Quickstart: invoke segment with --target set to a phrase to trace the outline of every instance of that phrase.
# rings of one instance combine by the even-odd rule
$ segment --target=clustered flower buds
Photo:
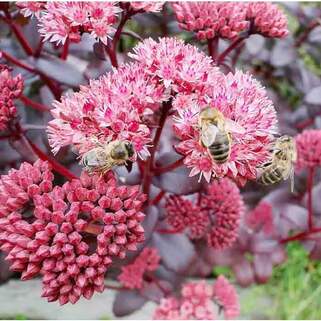
[[[244,213],[244,204],[238,188],[229,178],[223,178],[212,183],[208,186],[205,194],[203,194],[196,204],[189,200],[179,196],[171,196],[167,201],[165,206],[166,210],[168,223],[178,231],[182,231],[186,230],[188,235],[192,239],[196,239],[203,238],[207,239],[208,245],[216,249],[221,249],[229,247],[236,241],[240,219]]]
[[[7,129],[8,124],[16,115],[17,110],[14,104],[14,100],[18,98],[21,94],[23,89],[23,80],[21,75],[13,76],[8,68],[0,64],[0,131]]]
[[[172,4],[179,26],[183,29],[195,32],[200,40],[207,39],[212,39],[216,37],[231,39],[235,38],[243,32],[259,33],[266,37],[284,38],[288,33],[287,22],[286,16],[275,4],[264,2],[255,2],[251,3],[243,2],[216,2],[177,2]]]
[[[0,240],[1,250],[8,253],[7,259],[12,263],[11,268],[16,271],[21,271],[23,280],[29,279],[40,273],[43,278],[43,296],[50,301],[59,300],[60,304],[64,304],[68,302],[75,303],[82,295],[89,300],[96,291],[101,293],[104,289],[104,276],[114,257],[125,258],[127,249],[133,251],[137,249],[137,244],[144,240],[144,230],[141,223],[145,215],[139,211],[145,198],[139,191],[138,187],[117,186],[114,175],[111,171],[103,179],[96,176],[89,176],[84,172],[80,178],[66,183],[61,187],[57,186],[53,187],[53,175],[49,166],[46,162],[38,161],[33,165],[24,162],[19,170],[11,170],[8,175],[2,176],[0,181],[1,209]]]
[[[140,256],[136,257],[133,263],[121,267],[121,272],[118,279],[123,286],[130,289],[141,289],[143,286],[145,273],[152,272],[156,270],[159,265],[160,257],[157,251],[157,249],[153,248],[145,247],[139,255]]]
[[[298,155],[298,159],[296,165],[298,170],[301,170],[305,168],[311,168],[321,166],[321,130],[315,129],[307,130],[304,131],[296,137],[296,143]]]
[[[219,276],[213,286],[209,285],[204,281],[186,283],[182,288],[180,298],[170,297],[162,299],[160,304],[156,309],[154,313],[154,319],[171,320],[177,319],[186,320],[190,320],[194,319],[199,320],[204,320],[209,319],[213,320],[217,318],[219,309],[223,309],[225,317],[228,319],[238,317],[240,310],[237,294],[234,288],[223,276]]]

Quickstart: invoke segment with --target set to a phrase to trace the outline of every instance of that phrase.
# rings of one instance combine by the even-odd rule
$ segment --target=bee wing
[[[209,147],[210,146],[214,143],[218,130],[217,126],[213,125],[207,125],[207,126],[202,128],[201,133],[201,140],[205,147]]]
[[[244,127],[240,125],[236,122],[230,119],[225,119],[225,123],[226,129],[230,132],[234,132],[239,134],[243,134],[245,133],[245,129]]]

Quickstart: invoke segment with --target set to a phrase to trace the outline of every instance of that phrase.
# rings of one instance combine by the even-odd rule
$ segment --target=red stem
[[[225,59],[227,55],[241,44],[247,37],[243,36],[244,37],[240,37],[233,41],[230,46],[223,51],[218,57],[217,60],[217,64],[220,65]]]
[[[156,167],[152,169],[155,174],[158,175],[163,174],[163,173],[171,171],[183,165],[184,163],[185,156],[172,163],[167,166],[161,167]]]
[[[308,231],[302,232],[293,236],[289,237],[285,239],[283,239],[279,242],[282,244],[292,241],[305,239],[306,238],[313,234],[319,233],[321,232],[321,228],[315,228],[310,231]]]
[[[217,53],[219,39],[216,35],[214,38],[210,39],[208,39],[208,50],[209,56],[211,56],[214,62],[216,61],[216,57]]]
[[[168,229],[158,229],[155,231],[161,234],[175,234],[183,232],[181,230],[173,229],[172,230]]]
[[[37,47],[34,54],[34,57],[38,57],[40,56],[44,45],[44,41],[41,39],[40,39]]]
[[[110,61],[113,67],[117,68],[118,66],[117,56],[114,50],[110,47],[110,43],[108,43],[106,47],[105,45],[106,51],[110,59]]]
[[[15,35],[16,35],[17,39],[28,56],[33,56],[33,50],[32,48],[26,39],[19,26],[16,25],[12,20],[12,18],[9,12],[7,11],[4,13],[6,14],[6,18],[3,17],[3,19],[11,28]]]
[[[308,187],[307,185],[308,193],[308,229],[309,231],[313,230],[313,211],[312,192],[313,185],[314,171],[315,171],[314,167],[310,168],[309,167],[308,182]]]
[[[1,51],[2,55],[2,57],[19,67],[24,69],[32,73],[36,73],[37,72],[36,69],[29,65],[21,61],[7,53],[3,51]]]
[[[70,45],[69,39],[67,39],[63,46],[63,47],[60,58],[63,60],[66,60],[68,56],[69,52],[69,43]]]
[[[301,46],[307,38],[312,30],[317,27],[320,23],[319,21],[311,21],[307,28],[300,34],[295,43],[295,47],[297,47],[297,48]]]
[[[163,191],[160,191],[156,197],[151,201],[151,205],[157,205],[161,200],[166,193],[166,192],[162,190]]]
[[[44,112],[50,111],[50,109],[46,106],[40,103],[34,101],[27,97],[27,96],[22,95],[19,97],[22,102],[27,106],[29,106],[36,110]]]
[[[105,283],[105,287],[106,289],[119,290],[126,290],[126,288],[124,287],[110,285],[106,285]]]
[[[149,194],[151,182],[152,174],[152,170],[154,166],[155,153],[156,153],[162,132],[168,113],[171,107],[171,101],[167,101],[169,102],[164,102],[162,106],[161,116],[159,121],[159,125],[156,132],[155,136],[153,140],[153,144],[152,148],[150,152],[151,155],[146,162],[144,172],[143,183],[143,191],[147,196],[147,204],[149,201]]]
[[[47,161],[51,164],[53,169],[58,173],[65,177],[67,180],[77,179],[77,177],[65,167],[59,163],[53,158],[49,156],[45,153],[28,138],[26,137],[27,140],[30,145],[37,156],[41,159],[45,161]]]

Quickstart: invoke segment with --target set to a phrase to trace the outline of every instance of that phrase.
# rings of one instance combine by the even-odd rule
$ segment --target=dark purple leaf
[[[147,300],[135,290],[122,290],[117,293],[115,300],[113,304],[113,313],[118,317],[123,317],[134,312],[139,309],[144,305]]]
[[[87,82],[82,71],[86,68],[83,68],[77,58],[77,62],[64,61],[60,59],[53,56],[48,56],[39,58],[35,61],[35,65],[38,70],[42,72],[46,75],[62,83],[72,86],[76,87],[82,84],[86,84]]]
[[[309,35],[308,40],[312,42],[319,43],[321,43],[321,26],[319,26],[317,27],[310,32]]]
[[[265,43],[265,39],[263,36],[256,34],[254,35],[253,35],[248,39],[247,39],[245,44],[246,48],[251,55],[257,55],[263,48]]]
[[[97,43],[94,43],[93,48],[94,53],[98,59],[102,60],[106,60],[106,53],[105,48],[103,44],[104,43],[99,42],[95,42]]]
[[[282,67],[288,65],[296,60],[296,53],[294,48],[292,42],[287,39],[285,40],[279,40],[272,49],[270,61],[273,66],[276,67]]]
[[[164,234],[154,233],[152,237],[152,243],[158,250],[163,262],[168,268],[177,272],[181,272],[187,269],[196,254],[194,248],[192,244],[186,235],[180,234]]]
[[[158,216],[159,218],[157,207],[153,206],[149,206],[147,210],[145,212],[146,216],[143,222],[142,223],[144,230],[145,239],[148,240],[151,236],[158,221]]]
[[[34,50],[38,47],[40,40],[40,34],[39,34],[37,25],[38,23],[37,19],[29,19],[29,23],[23,27],[23,32],[29,43]]]
[[[264,236],[265,235],[259,235],[257,234],[253,237],[252,242],[252,251],[256,253],[269,253],[273,252],[276,247],[278,246],[278,242],[275,240],[266,239]]]
[[[0,253],[0,283],[7,281],[13,273],[13,272],[9,270],[9,266],[8,262],[4,260],[4,259],[6,255],[4,253]]]
[[[235,264],[232,267],[238,282],[241,286],[247,286],[254,282],[254,273],[253,268],[251,264],[247,259],[243,258],[243,259],[239,261]]]
[[[142,290],[141,292],[143,296],[154,302],[158,302],[164,297],[164,293],[162,291],[159,287],[159,286],[154,283],[148,283]]]
[[[265,283],[270,277],[272,273],[272,268],[273,268],[271,260],[271,255],[269,254],[258,254],[254,256],[254,260],[253,263],[255,271],[256,279],[259,283]]]
[[[305,101],[310,104],[317,105],[321,105],[321,86],[317,86],[319,87],[312,88],[307,94],[304,98]]]
[[[278,247],[274,248],[274,249],[271,254],[271,258],[272,262],[274,265],[278,265],[282,263],[286,260],[286,253],[283,247],[279,245]]]

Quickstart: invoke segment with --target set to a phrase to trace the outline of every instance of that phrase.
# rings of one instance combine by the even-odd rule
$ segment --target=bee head
[[[131,158],[133,156],[135,151],[134,150],[133,144],[129,142],[126,142],[125,145],[126,151],[127,149],[128,157]]]

